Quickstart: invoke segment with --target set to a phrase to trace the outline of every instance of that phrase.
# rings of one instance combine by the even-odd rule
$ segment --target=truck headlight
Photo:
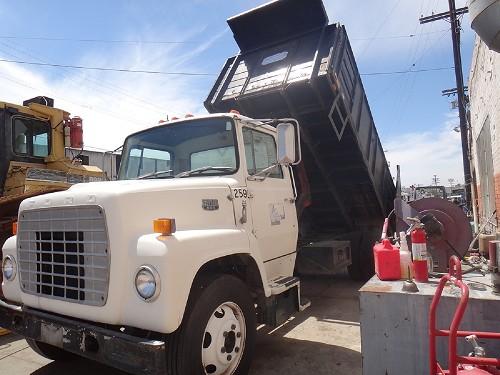
[[[13,257],[9,255],[8,255],[3,259],[2,266],[2,271],[5,279],[9,281],[11,281],[15,278],[16,274],[16,267],[17,269],[16,263]]]
[[[135,278],[135,287],[138,294],[144,301],[150,302],[156,299],[160,292],[161,287],[160,282],[160,278],[158,273],[155,268],[149,265],[143,265],[137,270]]]

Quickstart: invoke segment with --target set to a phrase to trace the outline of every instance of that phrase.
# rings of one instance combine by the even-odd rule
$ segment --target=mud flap
[[[276,327],[286,322],[290,317],[296,313],[304,310],[310,306],[311,302],[307,299],[301,298],[300,289],[300,280],[296,277],[283,277],[272,281],[270,285],[273,294],[268,298],[266,298],[264,312],[260,319],[261,323]]]

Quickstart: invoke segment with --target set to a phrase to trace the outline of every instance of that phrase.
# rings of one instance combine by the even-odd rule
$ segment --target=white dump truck
[[[125,139],[118,181],[76,184],[66,191],[26,199],[20,206],[16,235],[8,239],[3,248],[2,272],[5,300],[0,301],[0,325],[24,336],[35,351],[54,360],[66,360],[77,354],[135,374],[197,375],[202,374],[246,374],[249,368],[258,324],[277,326],[308,305],[301,297],[299,273],[333,273],[348,266],[353,277],[366,276],[371,272],[371,249],[394,195],[394,188],[343,26],[329,25],[320,0],[280,0],[229,20],[242,52],[227,62],[206,103],[211,113],[223,106],[235,106],[240,113],[263,111],[260,121],[230,110],[172,121],[132,134]],[[240,32],[248,22],[254,23],[261,39],[276,30],[286,36],[263,44],[272,51],[249,48]],[[294,53],[283,54],[280,45],[294,40]],[[272,72],[286,72],[279,82],[268,80]],[[262,69],[242,69],[269,60]],[[296,63],[299,56],[300,70],[286,68]],[[265,24],[279,22],[279,27],[271,28]],[[330,50],[335,44],[341,58]]]
[[[148,371],[158,373],[168,365],[172,374],[198,374],[201,363],[209,374],[231,373],[236,368],[248,368],[255,334],[256,302],[258,320],[276,325],[301,308],[298,278],[293,276],[298,230],[295,202],[296,194],[289,166],[300,160],[296,122],[291,120],[278,121],[277,127],[234,114],[221,114],[176,121],[131,135],[125,143],[119,182],[78,184],[67,191],[28,199],[21,204],[17,236],[8,239],[3,249],[4,294],[8,301],[20,306],[1,313],[0,324],[26,336],[30,345],[39,353],[53,359],[66,356],[60,348],[93,356],[111,365],[137,373]],[[166,341],[155,334],[172,334]]]

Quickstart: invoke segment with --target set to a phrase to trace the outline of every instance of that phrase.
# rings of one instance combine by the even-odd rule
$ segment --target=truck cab
[[[277,163],[277,150],[276,129],[270,125],[234,114],[209,116],[172,123],[130,135],[125,142],[119,180],[140,179],[193,179],[201,183],[210,178],[227,186],[224,199],[232,203],[226,206],[219,197],[211,198],[209,189],[200,196],[197,203],[196,198],[186,197],[185,205],[192,198],[202,211],[208,211],[206,219],[203,214],[197,219],[175,219],[179,228],[190,228],[197,229],[201,226],[223,226],[232,225],[251,234],[252,248],[267,249],[258,256],[262,262],[267,276],[272,277],[291,275],[293,271],[298,229],[295,202],[296,194],[289,166],[281,165]],[[210,219],[210,215],[216,218],[217,210],[224,218],[224,224]],[[224,205],[229,210],[221,210]],[[191,217],[194,212],[186,212]]]
[[[146,369],[161,373],[169,366],[178,366],[174,374],[201,373],[231,374],[249,366],[257,322],[277,326],[292,314],[306,307],[300,299],[300,281],[294,274],[299,229],[295,205],[297,195],[291,166],[300,161],[299,132],[298,123],[292,119],[261,121],[230,113],[187,118],[157,126],[131,135],[125,141],[118,181],[77,184],[66,190],[27,199],[20,206],[17,236],[7,240],[3,250],[4,294],[10,305],[0,310],[0,324],[25,335],[33,349],[51,358],[69,351],[99,360],[134,373],[141,373]],[[141,357],[116,357],[116,345],[134,346],[132,352]],[[80,319],[87,328],[78,329]]]

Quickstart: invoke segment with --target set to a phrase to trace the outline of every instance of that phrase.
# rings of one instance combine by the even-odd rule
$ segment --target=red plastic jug
[[[374,253],[375,265],[375,271],[380,280],[399,280],[401,276],[400,259],[399,249],[395,246],[387,239],[383,239],[381,243],[376,243],[373,248]]]

